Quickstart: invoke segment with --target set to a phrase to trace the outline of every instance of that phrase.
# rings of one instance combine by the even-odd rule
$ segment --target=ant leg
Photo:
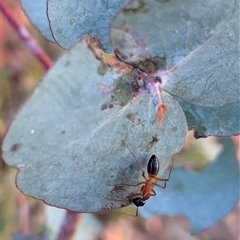
[[[126,206],[131,205],[129,204],[133,204],[132,203],[131,199],[135,196],[138,196],[142,194],[140,193],[136,193],[134,194],[133,194],[127,197],[128,201],[126,201]],[[110,200],[114,201],[118,201],[123,202],[123,199],[117,199],[106,197],[104,198]]]
[[[159,181],[165,181],[165,182],[170,180],[168,179],[170,179],[173,166],[174,159],[173,158],[171,164],[170,168],[169,173],[167,178],[162,178],[154,177],[153,176],[154,180]]]
[[[122,214],[133,217],[137,217],[138,215],[138,208],[137,206],[136,213],[135,215],[131,214],[125,213],[121,211]]]
[[[154,185],[162,188],[166,188],[166,181],[165,181],[163,186],[156,183],[151,183]]]
[[[155,193],[154,189],[151,189],[152,194],[151,192],[150,195],[151,196],[156,196],[156,191]]]
[[[166,188],[166,182],[170,180],[168,179],[170,179],[173,166],[174,159],[173,157],[171,164],[168,177],[166,178],[162,178],[154,177],[154,180],[159,181],[163,181],[164,183],[164,185],[163,186],[156,183],[153,183],[153,185],[163,188]]]
[[[146,182],[139,182],[141,183],[133,184],[120,184],[108,185],[111,186],[138,186],[145,183]]]

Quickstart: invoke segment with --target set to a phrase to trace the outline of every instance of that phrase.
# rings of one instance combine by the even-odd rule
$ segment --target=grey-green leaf
[[[188,0],[176,1],[178,0],[166,1],[148,1],[144,0],[140,1],[136,0],[126,6],[116,17],[111,26],[110,33],[112,45],[114,50],[121,53],[125,60],[130,63],[136,64],[147,59],[157,59],[158,69],[164,67],[168,69],[176,65],[190,53],[203,43],[214,33],[213,30],[226,19],[232,16],[236,9],[235,1],[214,0],[203,2]]]
[[[29,19],[45,37],[50,41],[54,41],[52,34],[49,27],[49,22],[48,20],[46,11],[47,7],[47,0],[40,0],[36,1],[28,0],[21,0],[22,7]]]
[[[48,0],[47,4],[48,4],[47,12],[50,23],[50,27],[54,37],[58,44],[64,48],[68,48],[76,43],[84,37],[90,36],[94,36],[101,41],[102,44],[105,51],[110,52],[112,51],[111,45],[109,43],[109,36],[108,31],[110,22],[115,14],[129,1],[126,0],[102,1],[85,0],[61,0],[61,2],[58,0]]]
[[[220,26],[215,29],[213,33],[205,43],[200,46],[195,50],[180,63],[172,73],[171,77],[166,81],[166,85],[164,87],[167,91],[171,92],[180,98],[192,104],[205,107],[217,107],[240,102],[240,96],[239,92],[240,88],[240,78],[239,57],[240,53],[239,42],[239,12],[235,12],[235,14],[228,17],[228,21],[223,21]]]
[[[134,1],[121,11],[112,24],[111,31],[111,40],[115,51],[123,60],[136,65],[146,71],[154,71],[158,70],[158,74],[162,77],[164,82],[163,89],[173,95],[179,102],[183,108],[188,121],[189,129],[194,128],[205,136],[213,135],[218,136],[227,136],[240,133],[239,125],[240,81],[238,61],[239,51],[238,37],[239,35],[239,26],[238,16],[239,4],[234,1],[211,0],[204,3],[197,1],[192,1],[184,0],[180,2],[174,1]]]
[[[167,93],[163,93],[163,102],[168,105],[168,110],[163,119],[163,128],[159,128],[156,122],[156,115],[151,96],[147,94],[140,95],[123,106],[114,94],[115,89],[119,95],[116,83],[126,76],[114,73],[110,68],[104,75],[99,74],[100,63],[85,43],[80,43],[62,56],[44,78],[12,124],[3,142],[3,156],[6,163],[19,169],[17,177],[17,184],[23,193],[43,200],[50,205],[80,212],[92,212],[123,207],[130,204],[136,193],[140,193],[140,186],[135,186],[120,185],[138,183],[143,176],[133,156],[122,142],[123,139],[145,169],[150,155],[155,154],[160,160],[160,176],[167,167],[171,158],[180,151],[184,143],[187,127],[185,116],[179,104]]]
[[[223,106],[217,107],[203,107],[192,104],[175,97],[174,98],[181,106],[186,116],[187,121],[189,130],[192,129],[196,130],[200,137],[217,136],[221,137],[224,136],[228,136],[240,134],[240,103],[235,103]]]

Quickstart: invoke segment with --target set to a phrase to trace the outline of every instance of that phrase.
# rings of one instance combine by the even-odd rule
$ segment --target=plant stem
[[[24,195],[19,191],[17,191],[17,194],[19,202],[19,230],[26,235],[30,234],[29,223],[29,207],[26,196]]]
[[[29,49],[32,53],[38,60],[42,65],[45,70],[47,70],[51,68],[52,62],[50,58],[48,56],[39,46],[36,42],[31,36],[28,31],[16,18],[9,7],[1,0],[0,3],[0,10],[2,13],[6,18],[11,25],[16,31],[20,37],[24,40]]]
[[[67,210],[65,214],[64,219],[60,228],[60,230],[56,238],[56,240],[63,240],[61,239],[67,240],[72,239],[72,238],[75,233],[77,226],[77,225],[81,218],[82,214],[80,214],[76,212],[74,212]]]

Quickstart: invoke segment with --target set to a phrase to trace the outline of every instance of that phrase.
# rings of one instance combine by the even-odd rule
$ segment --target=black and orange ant
[[[162,178],[156,177],[159,171],[159,162],[158,158],[154,155],[151,156],[148,162],[147,168],[148,176],[148,177],[145,176],[145,172],[139,161],[135,156],[131,150],[123,140],[122,141],[124,144],[128,149],[132,155],[142,171],[142,175],[145,180],[145,181],[135,184],[122,184],[124,185],[133,186],[137,186],[142,185],[140,192],[140,193],[135,194],[128,197],[132,197],[136,195],[140,195],[142,197],[137,197],[133,199],[132,198],[132,203],[137,207],[136,216],[138,215],[138,207],[144,206],[145,202],[152,196],[153,196],[157,195],[153,188],[155,186],[162,187],[160,188],[165,188],[166,186],[167,181],[170,179],[173,165],[173,158],[169,170],[169,174],[167,178]],[[160,181],[164,182],[163,186],[158,184],[157,182],[161,182]]]

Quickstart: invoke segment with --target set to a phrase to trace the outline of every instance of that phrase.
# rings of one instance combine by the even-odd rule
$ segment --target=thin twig
[[[0,3],[0,10],[2,13],[6,18],[11,25],[16,31],[20,37],[24,40],[29,49],[36,58],[37,58],[44,68],[46,70],[50,69],[52,62],[50,58],[48,56],[39,46],[36,42],[31,36],[28,31],[16,18],[9,7],[1,0]]]
[[[61,239],[67,240],[72,239],[73,235],[74,235],[79,222],[82,216],[82,214],[75,212],[74,212],[67,210],[65,214],[64,219],[60,228],[60,230],[56,238],[56,240],[63,240]]]
[[[30,234],[29,221],[29,206],[27,201],[27,197],[24,195],[19,191],[17,191],[17,195],[19,202],[19,230],[26,235]]]

